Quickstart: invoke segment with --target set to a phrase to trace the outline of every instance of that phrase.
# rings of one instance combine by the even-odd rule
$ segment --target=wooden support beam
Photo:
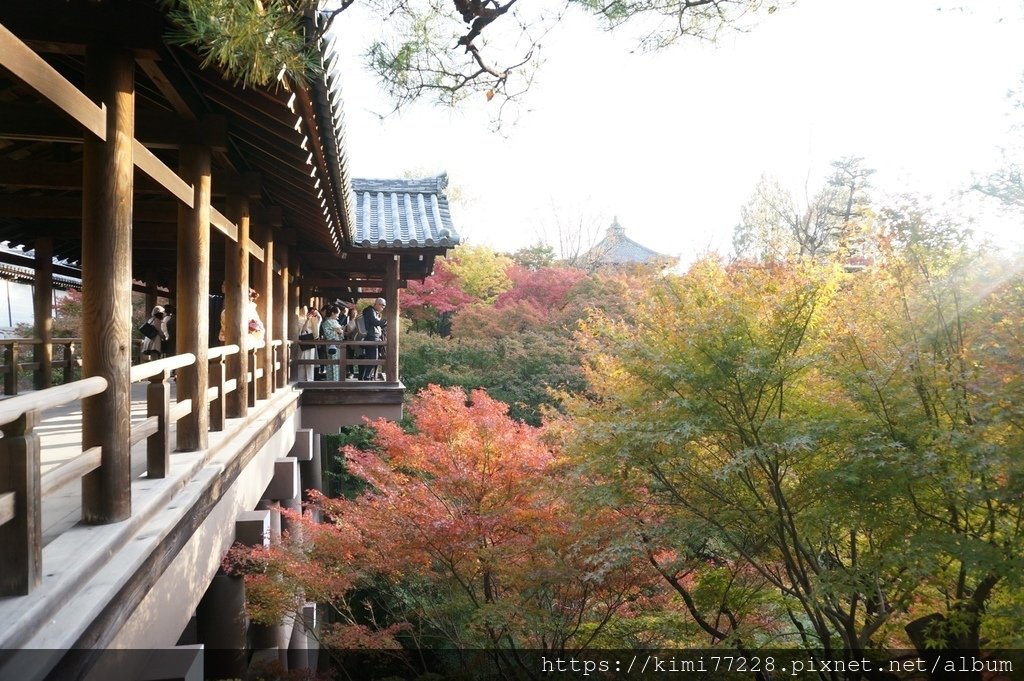
[[[370,287],[379,288],[385,285],[386,276],[383,274],[378,277],[345,278],[333,276],[312,276],[304,279],[304,284],[311,286],[341,288],[351,288]]]
[[[252,200],[259,199],[262,194],[262,179],[259,173],[248,173],[240,174],[222,173],[217,176],[214,189],[215,194],[230,195],[240,195]]]
[[[107,128],[105,111],[100,104],[93,102],[34,52],[9,30],[9,18],[5,12],[3,23],[0,27],[0,64],[70,116],[83,128],[101,139],[105,139]],[[16,6],[23,8],[31,3],[4,3],[4,10],[9,10]],[[5,120],[8,103],[5,103]]]
[[[134,167],[133,156],[134,72],[132,54],[98,43],[89,47],[86,62],[86,92],[107,107],[106,142],[92,136],[86,137],[83,153],[84,170],[82,247],[83,283],[83,376],[106,378],[109,387],[102,393],[83,400],[83,448],[102,446],[102,465],[82,479],[83,521],[99,525],[124,520],[131,515],[130,381],[131,349],[131,241]]]
[[[225,278],[223,284],[225,299],[222,328],[225,343],[239,345],[241,351],[228,357],[227,366],[227,380],[237,380],[236,389],[227,395],[225,406],[227,417],[245,417],[249,402],[246,376],[250,370],[247,337],[247,314],[249,282],[249,248],[250,216],[248,199],[243,195],[228,196],[227,216],[238,228],[237,241],[227,243],[225,250]]]
[[[83,170],[80,162],[65,162],[43,161],[30,159],[18,160],[0,158],[0,186],[32,189],[66,191],[81,191]],[[141,171],[137,171],[135,179],[135,191],[136,195],[145,193],[167,195],[167,190]]]
[[[287,291],[287,339],[297,340],[300,324],[297,314],[301,305],[306,304],[303,298],[299,277],[294,276],[298,272],[299,264],[298,258],[294,250],[289,247],[287,251],[287,260],[289,264],[289,271],[293,276],[290,280],[284,280]],[[289,363],[289,375],[293,381],[298,379],[297,371],[293,371]],[[298,348],[295,352],[298,357]]]
[[[261,224],[257,234],[263,245],[264,256],[259,272],[256,289],[261,293],[257,306],[266,330],[265,345],[261,350],[259,364],[264,370],[262,379],[258,383],[257,398],[266,399],[274,392],[275,386],[273,371],[273,348],[270,343],[275,337],[273,332],[275,327],[274,318],[274,278],[273,265],[274,243],[273,229]]]
[[[30,2],[3,3],[3,10],[0,14],[3,24],[21,39],[63,53],[87,54],[88,50],[82,47],[98,44],[118,45],[131,57],[155,58],[164,40],[164,16],[157,6],[147,3],[125,2],[84,2],[80,0],[34,0]]]
[[[81,199],[74,197],[22,196],[0,195],[0,215],[7,217],[27,219],[66,220],[79,218],[82,213]],[[151,199],[135,202],[133,214],[135,223],[176,223],[178,215],[177,211],[178,201]],[[211,213],[211,220],[225,236],[232,240],[237,240],[237,230],[231,220],[214,209]],[[250,214],[272,224],[274,220],[281,220],[281,210],[273,207],[265,211],[256,205]]]
[[[287,294],[289,275],[289,267],[285,264],[273,275],[274,327],[274,338],[283,340],[284,344],[275,353],[275,358],[279,365],[279,370],[275,372],[275,389],[283,388],[287,382],[288,372],[288,362],[287,341],[296,337],[289,332],[290,321],[294,321],[295,316],[291,311]],[[276,258],[285,263],[288,262],[288,247],[282,243],[275,243]]]
[[[186,144],[203,144],[219,150],[227,150],[227,118],[217,115],[210,115],[201,122],[190,121],[175,113],[162,111],[146,110],[138,112],[135,138],[149,149],[177,149]],[[20,140],[66,143],[80,143],[84,138],[85,130],[62,111],[25,102],[4,102],[4,116],[0,118],[0,138]]]
[[[33,361],[40,365],[34,376],[34,386],[37,391],[51,387],[52,381],[52,360],[53,354],[51,345],[53,324],[52,306],[53,296],[53,237],[37,237],[34,243],[35,258],[34,271],[34,307],[35,337],[41,339],[42,343],[33,347]]]
[[[400,333],[399,312],[400,305],[398,284],[400,272],[400,258],[396,255],[386,263],[386,277],[384,293],[384,297],[387,303],[384,314],[387,321],[384,371],[388,382],[397,382],[399,378],[399,337]]]
[[[194,188],[193,209],[180,204],[177,237],[177,290],[176,307],[178,315],[176,349],[178,353],[193,353],[196,357],[196,364],[178,369],[177,377],[178,400],[191,399],[193,406],[192,412],[177,423],[177,446],[180,451],[204,450],[208,445],[209,420],[208,399],[209,373],[208,364],[209,306],[211,162],[209,149],[198,145],[190,145],[182,148],[180,173]]]
[[[196,112],[201,110],[202,106],[196,95],[189,96],[188,92],[191,88],[185,87],[183,82],[181,86],[176,86],[170,77],[161,66],[159,61],[155,59],[139,58],[136,65],[150,80],[156,88],[172,106],[177,114],[185,120],[196,121],[197,117]]]

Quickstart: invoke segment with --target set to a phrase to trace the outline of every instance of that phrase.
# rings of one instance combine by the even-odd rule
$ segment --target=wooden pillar
[[[53,351],[52,347],[53,255],[53,237],[37,237],[34,242],[35,262],[34,287],[34,309],[35,337],[43,342],[34,346],[32,360],[40,365],[34,376],[34,386],[36,390],[49,388],[52,384],[52,367]]]
[[[145,280],[146,287],[145,298],[145,303],[146,307],[144,313],[147,320],[152,310],[158,303],[157,274],[152,268],[147,268],[143,275]]]
[[[83,149],[83,198],[82,265],[83,278],[82,353],[84,377],[101,376],[109,383],[104,393],[83,400],[83,448],[102,447],[101,466],[82,478],[82,513],[84,522],[98,524],[121,521],[131,516],[130,402],[131,326],[131,250],[134,164],[132,150],[134,130],[134,60],[131,54],[104,43],[90,44],[86,57],[85,92],[106,107],[106,141],[101,140],[86,132]]]
[[[289,251],[288,256],[292,281],[286,283],[288,298],[288,321],[287,338],[293,340],[297,339],[299,328],[299,320],[296,313],[303,302],[302,293],[298,275],[298,260],[294,251]],[[289,375],[293,381],[298,380],[298,366],[290,363]],[[298,357],[299,349],[294,345],[293,354]]]
[[[228,197],[227,217],[238,226],[237,243],[226,243],[226,252],[224,291],[225,297],[224,320],[225,344],[238,344],[241,349],[239,353],[229,356],[227,364],[228,379],[236,379],[237,388],[226,397],[226,412],[228,417],[245,417],[249,402],[246,375],[249,370],[246,327],[247,321],[245,311],[248,304],[249,276],[249,240],[250,226],[248,198],[242,194],[233,194]]]
[[[268,226],[261,226],[260,233],[260,240],[264,249],[264,258],[258,279],[257,289],[261,293],[258,302],[258,309],[266,329],[266,343],[259,353],[260,363],[264,369],[263,377],[257,384],[257,399],[266,399],[274,392],[273,365],[273,349],[271,345],[271,340],[276,337],[273,331],[275,327],[274,318],[274,290],[273,278],[274,241],[273,230]]]
[[[387,321],[387,328],[386,353],[384,371],[388,382],[397,382],[399,378],[399,290],[398,286],[400,275],[400,256],[394,255],[386,264],[386,269],[384,287],[384,297],[387,303],[385,310],[385,317]]]
[[[288,248],[284,243],[279,243],[276,248],[281,271],[274,278],[274,287],[273,296],[275,312],[274,320],[275,338],[283,340],[283,345],[274,353],[281,366],[275,373],[274,389],[280,389],[287,383],[288,371],[288,341],[295,338],[295,334],[290,333],[291,322],[295,321],[295,314],[290,312],[287,291],[289,276]]]
[[[192,412],[177,421],[177,449],[185,451],[203,450],[208,446],[209,419],[208,402],[208,361],[210,233],[210,208],[211,186],[210,153],[208,148],[194,144],[185,144],[181,150],[180,162],[182,178],[193,185],[193,209],[179,203],[177,246],[176,307],[178,318],[176,329],[176,350],[178,354],[191,353],[196,356],[196,364],[177,369],[177,400],[192,399]]]

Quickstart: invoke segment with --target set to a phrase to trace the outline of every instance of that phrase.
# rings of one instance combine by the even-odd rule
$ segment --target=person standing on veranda
[[[158,305],[152,308],[150,316],[146,322],[156,329],[157,333],[151,337],[144,338],[141,349],[141,353],[142,361],[149,361],[158,359],[162,356],[163,344],[167,338],[167,330],[165,324],[165,307]]]
[[[340,342],[344,340],[344,328],[339,321],[340,309],[337,305],[330,304],[325,309],[325,317],[321,323],[320,334],[322,339],[331,341]],[[327,347],[328,363],[326,372],[327,376],[326,381],[340,381],[340,368],[337,362],[339,358],[339,348],[335,343]]]
[[[366,333],[366,340],[379,342],[383,340],[387,321],[382,318],[382,314],[387,304],[385,298],[377,298],[372,305],[364,309],[363,316]],[[378,372],[378,367],[374,365],[364,365],[361,374],[361,380],[373,380]],[[382,355],[380,346],[375,345],[366,347],[366,360],[378,360]]]
[[[300,325],[298,334],[300,338],[305,334],[311,334],[314,339],[320,339],[321,316],[317,309],[303,305],[299,310]],[[314,381],[316,364],[298,364],[298,381]],[[303,351],[300,346],[299,360],[317,360],[317,351],[315,346],[311,346]]]

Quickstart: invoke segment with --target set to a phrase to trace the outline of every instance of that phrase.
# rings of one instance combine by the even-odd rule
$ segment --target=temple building
[[[626,236],[625,229],[621,226],[616,216],[607,230],[605,237],[585,253],[581,259],[591,269],[614,267],[650,266],[662,269],[673,267],[677,263],[677,258],[659,253],[642,245]]]

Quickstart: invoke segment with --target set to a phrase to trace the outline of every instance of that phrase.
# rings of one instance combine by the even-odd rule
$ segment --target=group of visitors
[[[384,298],[378,298],[359,314],[354,303],[340,299],[324,307],[322,311],[312,307],[302,306],[297,313],[300,319],[298,340],[300,344],[300,359],[310,361],[319,359],[328,360],[324,365],[299,364],[299,381],[325,380],[330,381],[341,381],[338,353],[342,351],[338,344],[347,341],[385,341],[386,320],[381,316],[387,304]],[[383,348],[379,346],[345,346],[348,360],[377,360],[383,358]],[[348,374],[344,379],[375,380],[381,376],[380,367],[375,365],[349,365]],[[310,340],[336,341],[329,344],[301,344]]]
[[[385,298],[378,298],[359,314],[354,303],[338,299],[321,310],[303,305],[299,310],[299,357],[304,360],[324,360],[323,364],[299,364],[299,381],[341,381],[338,354],[343,347],[347,353],[348,374],[344,379],[375,380],[382,377],[381,367],[374,365],[353,365],[351,360],[378,360],[384,358],[384,348],[378,345],[361,346],[339,346],[346,341],[368,341],[381,342],[385,340],[387,322],[382,316],[387,304]],[[154,306],[147,321],[140,329],[144,336],[141,350],[143,361],[157,359],[175,354],[175,309],[172,303]],[[250,288],[247,306],[247,337],[250,342],[264,340],[266,331],[257,309],[258,292]],[[220,320],[219,343],[225,343],[225,314],[222,301],[219,312]],[[311,340],[335,341],[328,344],[303,344]]]
[[[175,328],[176,324],[175,309],[173,304],[156,305],[152,308],[150,316],[140,329],[143,334],[143,340],[141,348],[141,356],[143,361],[150,361],[175,354]]]

